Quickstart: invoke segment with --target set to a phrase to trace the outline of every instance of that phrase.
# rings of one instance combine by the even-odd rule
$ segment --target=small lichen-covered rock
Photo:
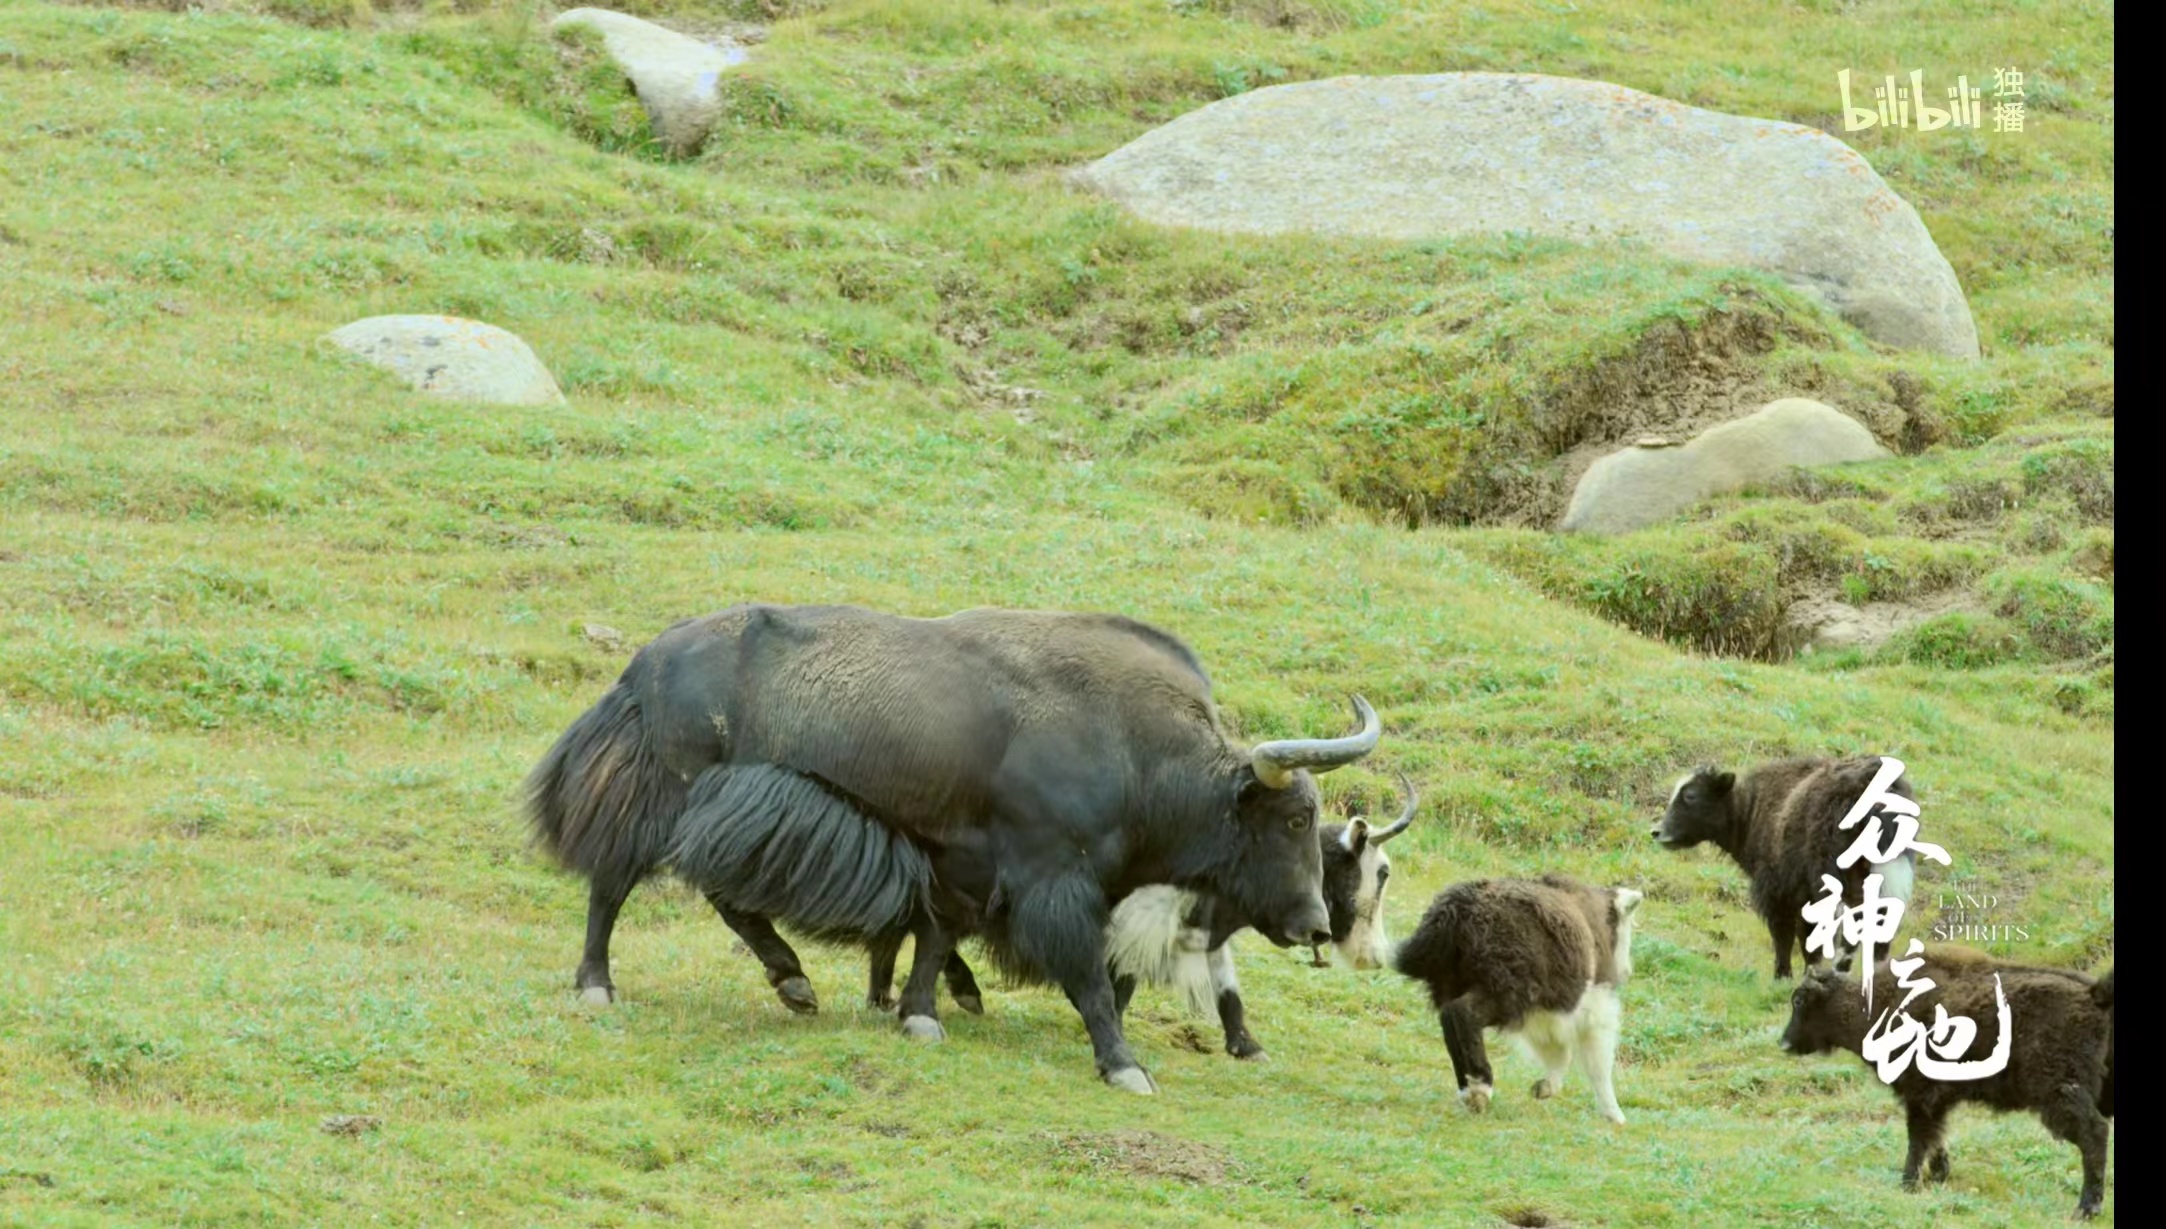
[[[430,315],[392,315],[362,319],[327,334],[326,340],[370,363],[396,373],[417,390],[450,399],[508,405],[556,404],[565,400],[553,376],[524,341],[506,330],[464,318]]]
[[[599,8],[578,8],[559,15],[551,24],[552,31],[578,26],[590,27],[601,33],[606,51],[631,82],[650,118],[656,138],[669,152],[681,156],[696,152],[704,143],[720,112],[719,78],[723,72],[747,58],[740,47],[717,47],[636,17]]]
[[[1891,455],[1864,426],[1831,407],[1810,399],[1791,398],[1775,401],[1747,417],[1711,428],[1682,446],[1633,446],[1599,459],[1581,477],[1559,529],[1569,532],[1619,533],[1657,523],[1710,496],[1775,477],[1788,468],[1880,459]]]
[[[1156,223],[1255,234],[1316,233],[1413,240],[1518,232],[1584,242],[1640,241],[1665,254],[1703,264],[1767,270],[1831,307],[1867,335],[1887,344],[1969,358],[1980,353],[1975,325],[1958,280],[1917,214],[1848,145],[1812,127],[1703,110],[1604,82],[1524,74],[1450,73],[1430,75],[1338,78],[1270,87],[1230,97],[1179,117],[1074,173],[1076,180]]]

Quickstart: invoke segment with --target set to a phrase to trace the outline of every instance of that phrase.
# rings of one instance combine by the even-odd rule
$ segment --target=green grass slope
[[[1790,1059],[1773,1048],[1786,1004],[1737,873],[1711,853],[1663,855],[1645,837],[1674,774],[1694,761],[1850,750],[1903,756],[1954,868],[1924,875],[1910,930],[1928,933],[1941,891],[1993,892],[2021,957],[2097,969],[2113,959],[2113,24],[2111,7],[1868,5],[1391,4],[1376,0],[634,7],[699,22],[771,22],[707,151],[675,163],[649,149],[637,106],[588,44],[551,42],[523,7],[263,3],[197,14],[17,3],[0,17],[0,917],[0,1223],[2047,1225],[2073,1205],[2076,1156],[2027,1117],[1958,1116],[1948,1188],[1900,1195],[1901,1114],[1854,1058]],[[1617,1078],[1629,1126],[1602,1124],[1581,1084],[1537,1105],[1531,1064],[1505,1057],[1497,1112],[1468,1119],[1419,991],[1387,975],[1315,970],[1251,938],[1239,946],[1265,1067],[1217,1054],[1216,1027],[1145,991],[1129,1028],[1165,1095],[1138,1100],[1096,1086],[1080,1024],[1057,992],[999,988],[938,1047],[912,1048],[857,1000],[858,957],[808,950],[824,1014],[791,1018],[703,903],[663,884],[639,892],[619,928],[615,1009],[571,1001],[584,892],[525,849],[515,791],[526,768],[624,664],[586,625],[640,642],[677,618],[744,599],[857,602],[928,615],[978,603],[1116,609],[1165,624],[1198,649],[1245,738],[1336,726],[1349,689],[1377,702],[1389,739],[1374,763],[1326,779],[1334,802],[1381,801],[1403,768],[1429,801],[1396,852],[1396,929],[1454,878],[1563,869],[1648,892]],[[1825,124],[1837,67],[1985,77],[2010,55],[2033,57],[2033,132],[1863,135],[1855,142],[1921,211],[1969,290],[1988,354],[1968,365],[1882,351],[1764,277],[1551,243],[1238,242],[1152,230],[1062,186],[1059,171],[1224,93],[1333,73],[1509,68],[1602,77],[1704,106]],[[1718,500],[1665,529],[1601,543],[1541,533],[1559,456],[1707,383],[1835,399],[1896,434],[1905,456]],[[317,343],[348,319],[397,310],[468,314],[519,331],[565,384],[567,407],[492,409],[421,400]],[[1775,664],[1781,608],[1801,595],[1900,600],[1962,598],[1885,649]],[[335,1113],[381,1119],[350,1138],[319,1129]]]

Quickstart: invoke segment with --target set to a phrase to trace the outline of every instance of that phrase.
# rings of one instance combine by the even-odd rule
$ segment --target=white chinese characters
[[[1913,1066],[1932,1079],[1974,1081],[2005,1069],[2012,1047],[2011,1011],[1995,974],[1999,1029],[1993,1053],[1981,1059],[1964,1060],[1979,1031],[1974,1020],[1950,1016],[1938,1005],[1930,1025],[1910,1015],[1909,1006],[1936,984],[1918,973],[1923,966],[1922,946],[1913,938],[1904,958],[1889,961],[1905,996],[1900,1003],[1884,1010],[1866,1036],[1863,1054],[1887,1084]],[[1811,925],[1806,951],[1836,958],[1838,943],[1863,950],[1862,984],[1867,1014],[1871,1014],[1875,974],[1874,951],[1892,946],[1906,908],[1903,899],[1881,896],[1885,875],[1876,871],[1865,876],[1858,905],[1845,907],[1842,881],[1834,875],[1822,875],[1822,894],[1802,907],[1803,918]],[[1858,836],[1837,860],[1837,869],[1849,869],[1861,859],[1881,867],[1908,853],[1950,866],[1951,860],[1945,848],[1919,840],[1919,805],[1888,790],[1906,772],[1902,761],[1884,755],[1873,780],[1840,822],[1840,829],[1858,828]]]

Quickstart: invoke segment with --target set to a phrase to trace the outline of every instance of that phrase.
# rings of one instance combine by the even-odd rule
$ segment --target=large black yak
[[[592,884],[581,988],[609,992],[608,941],[618,909],[642,877],[669,866],[698,887],[761,960],[783,1001],[804,1010],[816,1002],[795,953],[774,929],[776,919],[816,935],[887,943],[907,930],[917,941],[900,1008],[907,1032],[938,1036],[932,986],[960,934],[978,932],[1010,973],[1060,985],[1085,1019],[1102,1077],[1134,1092],[1156,1088],[1126,1046],[1104,954],[1109,908],[1139,886],[1169,884],[1225,899],[1278,945],[1330,941],[1312,776],[1369,755],[1381,737],[1375,711],[1355,697],[1362,730],[1345,738],[1274,741],[1243,751],[1225,737],[1201,663],[1176,637],[1123,616],[979,609],[936,619],[898,617],[855,608],[746,605],[675,625],[639,652],[618,682],[554,746],[529,779],[530,814],[540,842]]]
[[[1859,835],[1838,825],[1874,781],[1884,762],[1880,756],[1843,758],[1798,758],[1770,762],[1742,777],[1705,765],[1675,783],[1664,815],[1650,834],[1664,849],[1681,850],[1709,841],[1729,855],[1748,874],[1751,904],[1767,925],[1775,953],[1774,977],[1784,980],[1792,975],[1792,948],[1805,949],[1809,928],[1801,924],[1803,907],[1822,892],[1822,876],[1835,876],[1842,882],[1844,906],[1858,907],[1867,875],[1882,875],[1881,898],[1908,902],[1915,883],[1915,854],[1906,852],[1886,864],[1860,860],[1843,869],[1836,862]],[[1900,799],[1915,799],[1906,775],[1890,783],[1889,792]],[[1838,938],[1837,946],[1846,950],[1837,967],[1848,970],[1847,944]],[[1818,956],[1807,951],[1808,967],[1818,962]]]

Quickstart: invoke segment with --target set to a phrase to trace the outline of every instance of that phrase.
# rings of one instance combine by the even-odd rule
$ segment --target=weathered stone
[[[1854,605],[1828,597],[1808,597],[1792,603],[1786,610],[1777,645],[1784,652],[1808,655],[1815,652],[1845,649],[1875,650],[1906,630],[1940,614],[1969,606],[1975,600],[1964,590],[1950,590],[1903,602],[1883,601]]]
[[[550,23],[553,31],[582,25],[599,31],[608,55],[628,77],[650,117],[657,140],[674,155],[695,153],[704,143],[720,112],[719,79],[722,72],[746,59],[745,50],[733,44],[714,45],[629,15],[596,8],[578,8],[561,14]]]
[[[1180,117],[1075,173],[1077,179],[1155,223],[1251,233],[1327,233],[1408,240],[1518,231],[1585,242],[1643,241],[1662,253],[1700,263],[1768,270],[1825,302],[1864,332],[1887,344],[1972,358],[1979,352],[1975,326],[1957,279],[1916,213],[1850,147],[1815,128],[1707,111],[1602,82],[1522,74],[1453,73],[1422,76],[1346,77],[1266,88],[1228,98]]]
[[[1596,460],[1582,476],[1559,528],[1565,531],[1617,533],[1657,523],[1710,496],[1775,477],[1788,468],[1870,460],[1891,455],[1864,426],[1831,407],[1812,400],[1793,398],[1776,401],[1747,417],[1712,428],[1682,446],[1630,447]]]
[[[510,405],[556,404],[565,400],[553,377],[527,344],[512,333],[484,323],[450,316],[395,315],[366,318],[331,332],[326,340],[373,364],[395,372],[417,390],[451,399]]]

